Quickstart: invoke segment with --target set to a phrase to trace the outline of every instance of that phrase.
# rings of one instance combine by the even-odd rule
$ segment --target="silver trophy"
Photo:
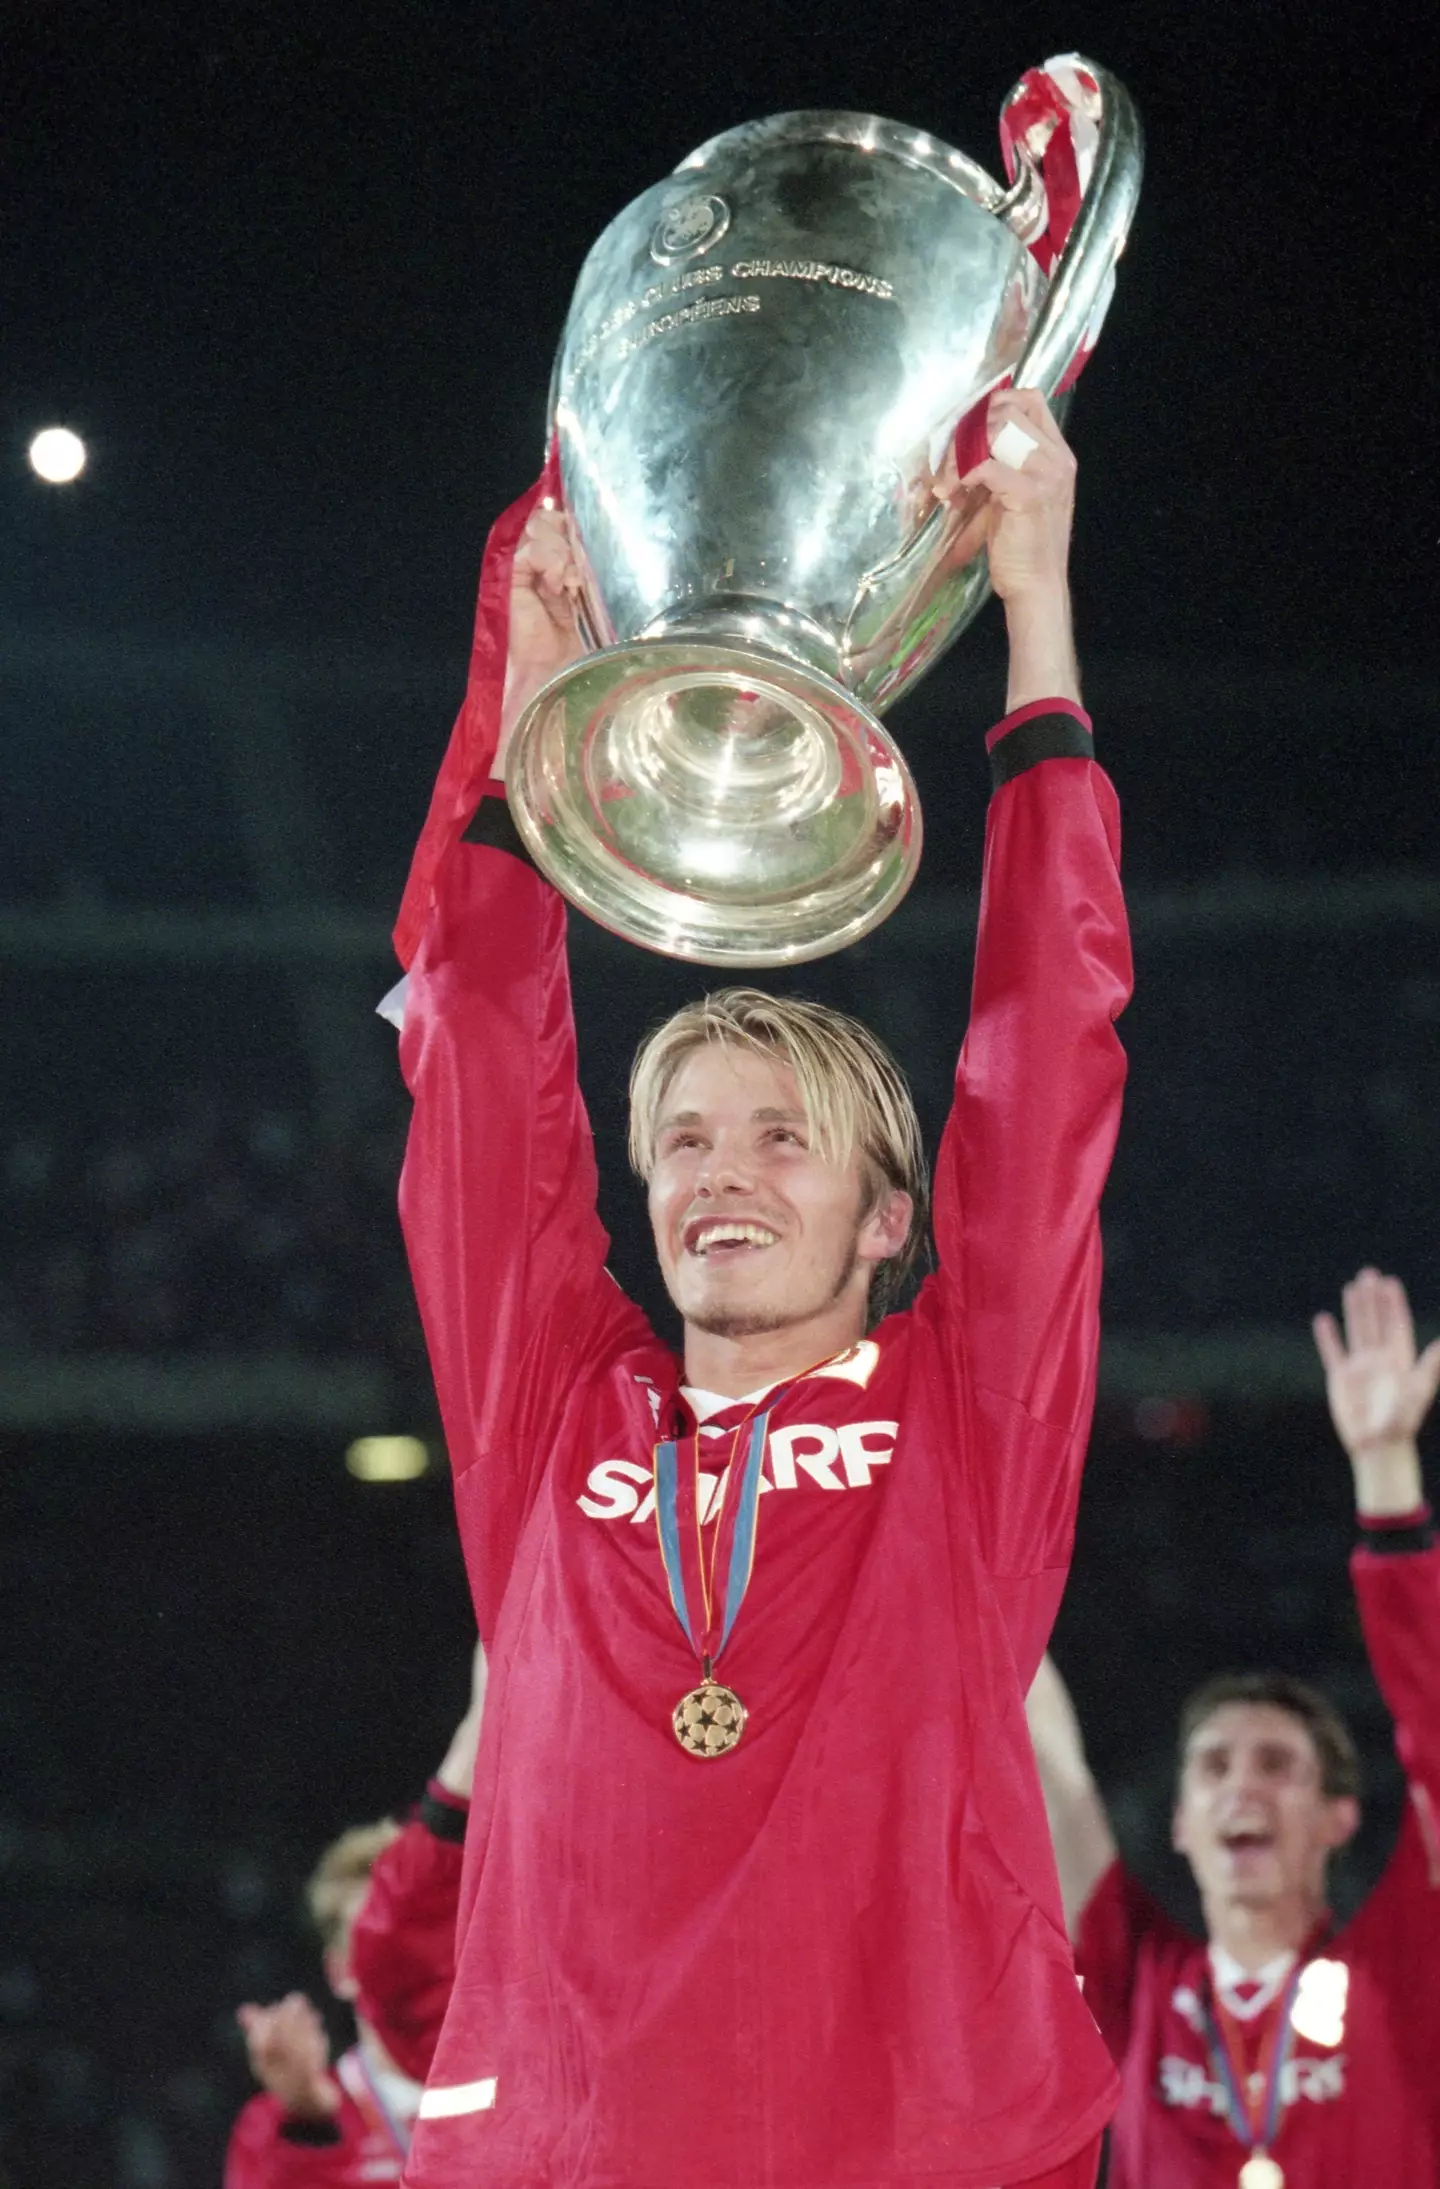
[[[588,915],[630,940],[681,959],[735,967],[798,963],[845,947],[886,918],[913,879],[921,849],[921,817],[908,767],[879,717],[949,646],[987,598],[988,578],[973,501],[938,488],[961,429],[1005,379],[1054,395],[1094,339],[1139,190],[1140,130],[1129,96],[1112,76],[1072,55],[1024,78],[1010,97],[1012,186],[927,135],[865,114],[792,112],[731,129],[702,146],[610,223],[583,265],[556,362],[550,406],[564,501],[582,580],[581,622],[591,652],[551,680],[524,711],[512,742],[506,781],[516,823],[539,867]],[[1080,204],[1048,277],[1041,264],[1062,184]],[[1045,151],[1058,113],[1067,133],[1064,171]],[[1021,128],[1040,86],[1040,125]]]

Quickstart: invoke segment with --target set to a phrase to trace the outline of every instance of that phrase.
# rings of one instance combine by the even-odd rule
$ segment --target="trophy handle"
[[[1043,180],[1039,168],[1022,143],[1013,148],[1017,172],[1011,187],[992,206],[993,215],[1005,222],[1021,243],[1027,247],[1043,233],[1048,223],[1048,203]]]
[[[1039,257],[1060,189],[1047,186],[1045,170],[1049,138],[1062,117],[1070,120],[1069,138],[1094,130],[1094,145],[1086,184],[1028,341],[1011,375],[1011,384],[1042,391],[1063,422],[1070,384],[1098,334],[1139,193],[1143,167],[1143,139],[1138,114],[1124,86],[1107,71],[1075,54],[1056,57],[1020,80],[1002,107],[1002,137],[1012,112],[1017,125],[1007,147],[1013,180],[1009,191],[990,208]],[[846,625],[842,656],[846,678],[870,707],[882,712],[955,642],[989,597],[988,568],[976,526],[984,495],[943,498],[896,557],[866,574]],[[1027,107],[1041,125],[1030,143],[1019,125]]]
[[[1143,134],[1137,111],[1125,87],[1108,71],[1077,55],[1063,55],[1046,62],[1039,72],[1078,117],[1096,122],[1098,133],[1089,180],[1037,321],[1013,377],[1013,384],[1054,397],[1079,357],[1091,347],[1113,285],[1114,267],[1123,249],[1138,197],[1143,170]],[[1010,94],[1001,113],[1007,113],[1032,81],[1028,76]],[[1019,142],[1015,148],[1017,164],[1029,157]],[[1078,98],[1066,86],[1067,77],[1078,83]]]

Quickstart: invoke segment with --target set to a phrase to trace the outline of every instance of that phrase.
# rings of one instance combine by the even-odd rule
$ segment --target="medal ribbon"
[[[1293,2042],[1292,2013],[1307,1960],[1301,1955],[1281,1998],[1279,2019],[1272,2041],[1265,2076],[1265,2089],[1259,2105],[1253,2111],[1243,2093],[1241,2075],[1228,2038],[1214,2009],[1212,1984],[1207,1986],[1202,2008],[1213,2073],[1225,2090],[1230,2125],[1237,2139],[1249,2153],[1268,2152],[1278,2132],[1282,2109],[1281,2083]]]
[[[679,1623],[699,1659],[707,1681],[731,1633],[746,1594],[753,1569],[761,1473],[771,1408],[741,1424],[733,1435],[729,1459],[714,1496],[720,1510],[707,1553],[700,1499],[700,1436],[685,1441],[691,1449],[682,1462],[680,1445],[674,1440],[659,1444],[655,1451],[655,1487],[657,1532],[670,1598]]]

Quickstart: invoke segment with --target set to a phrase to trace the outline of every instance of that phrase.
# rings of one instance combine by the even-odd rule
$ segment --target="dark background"
[[[865,107],[929,129],[995,167],[998,104],[1024,67],[1079,46],[1129,83],[1149,129],[1148,178],[1108,327],[1070,418],[1083,472],[1074,575],[1089,702],[1124,804],[1137,941],[1131,1096],[1107,1212],[1109,1342],[1077,1563],[1057,1642],[1128,1850],[1183,1905],[1163,1848],[1170,1719],[1185,1686],[1217,1666],[1268,1658],[1322,1680],[1357,1721],[1377,1798],[1345,1895],[1374,1873],[1396,1799],[1384,1714],[1368,1683],[1344,1575],[1349,1487],[1326,1422],[1304,1325],[1363,1257],[1400,1271],[1433,1321],[1440,1153],[1437,772],[1433,41],[1327,5],[808,9],[797,6],[105,9],[57,3],[10,10],[0,78],[0,312],[4,356],[0,571],[0,1460],[7,1516],[0,1548],[0,2165],[20,2189],[202,2189],[247,2086],[232,2006],[319,1976],[296,1909],[297,1883],[328,1835],[417,1792],[464,1701],[469,1618],[442,1467],[406,1486],[355,1483],[342,1458],[359,1431],[435,1429],[392,1208],[404,1119],[389,1034],[369,1008],[391,977],[383,938],[463,675],[484,530],[538,468],[549,363],[581,257],[607,218],[714,130],[786,106]],[[896,1044],[934,1132],[960,1030],[985,789],[980,737],[1004,690],[994,611],[895,716],[928,814],[925,872],[889,928],[791,984],[858,1009]],[[618,1145],[626,1057],[642,1024],[696,983],[576,925],[577,1009],[622,1278],[652,1285]],[[31,433],[58,420],[86,435],[92,460],[74,488],[43,488],[24,463]]]

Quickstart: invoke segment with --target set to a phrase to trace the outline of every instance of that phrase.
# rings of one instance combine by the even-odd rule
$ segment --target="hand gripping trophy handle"
[[[879,717],[953,642],[987,597],[985,554],[954,496],[936,495],[936,477],[1006,379],[1061,399],[1098,333],[1140,184],[1140,127],[1125,89],[1093,64],[1068,55],[1021,79],[1001,114],[1012,188],[935,139],[872,116],[826,112],[777,115],[713,138],[610,223],[582,268],[557,360],[551,406],[563,497],[584,579],[585,623],[597,649],[553,678],[524,711],[512,742],[506,782],[517,826],[540,867],[581,908],[618,934],[671,955],[722,967],[798,963],[843,947],[876,926],[902,897],[918,865],[922,826],[909,769]]]

